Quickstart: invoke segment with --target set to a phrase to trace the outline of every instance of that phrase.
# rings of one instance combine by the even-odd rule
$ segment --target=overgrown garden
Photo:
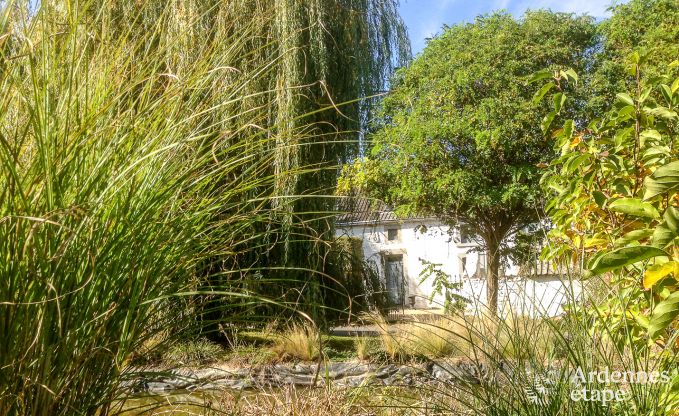
[[[358,0],[109,1],[9,0],[0,4],[0,415],[115,415],[152,380],[180,367],[233,365],[255,369],[282,363],[318,363],[312,386],[331,376],[320,371],[327,362],[340,361],[394,369],[403,384],[377,387],[374,373],[352,389],[279,390],[252,400],[218,390],[193,411],[218,414],[303,413],[320,403],[329,413],[527,415],[679,415],[679,250],[679,166],[676,144],[679,128],[679,6],[674,0],[635,0],[615,6],[607,20],[541,10],[518,17],[501,11],[478,17],[474,22],[445,28],[413,59],[396,1]],[[489,253],[488,310],[475,316],[455,307],[435,318],[392,323],[381,314],[385,302],[378,277],[363,260],[355,241],[335,238],[335,220],[347,196],[371,197],[390,204],[399,215],[434,215],[453,227],[467,227]],[[558,267],[564,280],[585,289],[570,299],[561,317],[497,316],[497,288],[503,261],[532,261],[538,256]],[[573,372],[605,369],[625,373],[659,373],[662,381],[613,383],[625,394],[623,400],[573,400]],[[357,321],[373,329],[370,337],[328,336],[327,327]],[[588,379],[578,386],[591,392],[611,389],[611,382]]]

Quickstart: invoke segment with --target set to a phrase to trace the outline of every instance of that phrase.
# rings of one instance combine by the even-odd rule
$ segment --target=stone
[[[371,371],[371,366],[365,364],[346,362],[338,362],[336,363],[331,363],[326,367],[328,371],[328,376],[333,379],[343,378],[345,377],[361,375]]]
[[[375,386],[409,386],[436,383],[467,383],[478,384],[482,378],[487,377],[490,371],[487,366],[465,361],[450,362],[446,361],[431,361],[425,364],[399,365],[390,364],[384,365],[369,364],[353,362],[334,362],[321,365],[320,370],[317,363],[278,364],[255,368],[227,369],[214,368],[194,369],[181,369],[170,371],[159,371],[142,379],[125,381],[124,387],[133,393],[143,391],[159,394],[182,390],[196,391],[222,389],[242,390],[256,388],[274,388],[290,385],[302,387],[334,385],[342,387]],[[506,362],[500,371],[511,370]]]
[[[349,376],[336,380],[334,383],[336,386],[353,388],[361,386],[368,386],[374,384],[374,377],[370,374],[364,374],[362,375]]]
[[[174,386],[169,383],[152,381],[146,383],[146,391],[155,394],[166,393],[170,391],[176,390]]]
[[[399,368],[394,365],[390,364],[380,368],[375,371],[375,377],[382,379],[386,378],[392,375],[397,372]]]

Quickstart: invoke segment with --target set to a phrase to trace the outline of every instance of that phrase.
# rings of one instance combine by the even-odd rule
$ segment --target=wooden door
[[[385,271],[386,287],[390,303],[394,306],[404,306],[405,290],[403,267],[403,261],[402,256],[391,256],[386,259]]]

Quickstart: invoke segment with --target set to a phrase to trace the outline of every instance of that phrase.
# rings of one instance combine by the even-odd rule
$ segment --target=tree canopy
[[[643,54],[652,53],[653,57],[652,61],[644,63],[644,70],[640,75],[648,81],[659,76],[677,74],[677,68],[673,70],[667,66],[677,58],[679,41],[679,3],[675,0],[633,0],[623,4],[612,6],[612,15],[609,19],[602,21],[598,28],[602,42],[598,49],[597,64],[592,77],[592,92],[589,100],[592,113],[597,116],[607,109],[607,104],[614,100],[616,93],[636,87],[638,83],[634,76],[636,72],[629,66],[629,56],[637,50]]]
[[[538,185],[540,174],[538,164],[552,159],[552,146],[541,130],[540,114],[545,112],[534,103],[535,87],[527,82],[530,75],[546,68],[553,70],[583,69],[592,63],[589,51],[596,43],[596,27],[590,17],[544,11],[532,11],[517,20],[504,12],[479,17],[472,23],[447,27],[439,37],[433,39],[409,67],[399,71],[394,80],[393,89],[385,99],[372,136],[368,157],[347,169],[342,187],[359,187],[365,192],[392,205],[399,214],[416,213],[433,215],[450,225],[464,224],[483,240],[488,251],[488,307],[496,309],[500,250],[510,235],[536,221],[542,205],[542,195]],[[555,105],[558,113],[567,96],[561,95]],[[571,100],[579,100],[580,88],[571,93]]]

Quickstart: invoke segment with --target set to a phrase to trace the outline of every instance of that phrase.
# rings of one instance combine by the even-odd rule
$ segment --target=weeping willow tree
[[[141,61],[149,54],[162,54],[157,71],[179,77],[191,72],[193,63],[211,56],[218,74],[210,90],[205,92],[206,99],[224,98],[222,104],[210,112],[210,121],[223,123],[229,127],[223,142],[258,155],[268,165],[255,164],[232,175],[274,176],[274,183],[250,189],[251,209],[267,208],[267,214],[251,225],[258,238],[228,249],[230,255],[207,258],[200,267],[206,277],[202,289],[250,290],[278,301],[302,304],[316,318],[322,321],[326,307],[342,307],[341,283],[328,276],[327,255],[334,232],[332,214],[335,203],[331,197],[337,179],[337,165],[358,153],[360,132],[375,101],[374,95],[385,90],[386,82],[396,67],[404,65],[410,57],[407,33],[397,11],[398,0],[186,0],[131,2],[93,0],[87,11],[120,37],[130,35],[130,21],[140,33],[158,31],[156,23],[160,16],[169,16],[166,28],[158,32],[157,40],[130,52],[130,62]],[[210,314],[202,316],[216,325],[223,313],[218,304],[233,302],[217,294],[207,303]],[[78,10],[78,1],[52,0],[44,3],[66,14]],[[244,44],[243,53],[230,55],[225,64],[219,49],[234,50],[224,43],[236,37]],[[266,319],[276,308],[257,304],[256,313]],[[243,79],[237,99],[224,89]],[[237,213],[226,207],[215,215],[215,222]],[[213,45],[208,52],[194,46],[203,43]],[[225,184],[215,183],[216,193]],[[208,332],[217,328],[209,325]]]
[[[327,275],[327,259],[334,233],[332,215],[335,203],[331,197],[336,183],[338,164],[356,155],[359,148],[359,133],[370,111],[374,95],[384,90],[386,82],[396,67],[404,64],[411,57],[406,31],[397,11],[397,0],[320,0],[306,1],[284,0],[236,0],[227,2],[178,2],[173,6],[206,22],[207,32],[218,39],[227,33],[246,33],[251,53],[241,61],[232,62],[232,71],[242,73],[265,72],[244,87],[243,94],[247,99],[237,102],[237,113],[246,114],[250,123],[234,117],[232,139],[238,143],[245,137],[266,137],[265,143],[273,161],[268,173],[276,178],[271,188],[253,190],[255,196],[267,195],[271,210],[268,218],[258,224],[263,239],[253,242],[237,257],[212,259],[207,266],[208,287],[221,287],[239,282],[246,288],[280,301],[300,304],[318,320],[322,320],[325,310],[341,307],[342,302],[336,302],[341,286]],[[275,312],[273,308],[257,306],[255,313],[266,317]],[[213,304],[215,312],[213,322],[219,321],[220,308]]]
[[[333,210],[334,200],[322,196],[332,194],[336,181],[336,164],[355,155],[358,149],[358,131],[370,108],[371,101],[354,101],[360,97],[367,97],[384,90],[385,82],[396,65],[401,65],[409,56],[405,31],[398,16],[395,1],[369,0],[317,0],[310,2],[279,0],[273,2],[275,17],[273,38],[279,40],[276,53],[281,55],[280,68],[276,76],[275,121],[277,140],[275,170],[289,172],[299,168],[314,167],[309,172],[293,175],[278,175],[274,195],[284,197],[277,200],[283,238],[274,262],[301,269],[293,279],[302,281],[306,286],[304,303],[312,307],[313,316],[318,318],[321,313],[312,306],[340,307],[329,300],[338,298],[336,293],[323,294],[324,289],[335,287],[332,280],[315,273],[327,271],[325,261],[334,231],[328,215]],[[304,198],[285,198],[290,195],[304,195]],[[316,109],[331,109],[319,113]]]
[[[194,44],[206,38],[219,45],[220,40],[240,36],[247,45],[247,52],[221,69],[224,83],[244,75],[249,79],[239,91],[240,99],[222,106],[213,116],[227,121],[231,128],[228,135],[229,144],[243,146],[272,161],[267,169],[259,169],[255,175],[275,176],[274,184],[250,190],[254,206],[267,205],[269,215],[253,225],[261,237],[233,250],[239,255],[206,259],[203,272],[206,277],[203,289],[251,290],[280,302],[301,304],[320,321],[328,308],[341,307],[341,284],[328,276],[327,255],[334,232],[332,214],[335,203],[331,197],[336,183],[338,164],[358,154],[360,131],[368,116],[376,94],[385,90],[386,83],[396,67],[404,65],[411,56],[407,34],[397,10],[398,0],[213,0],[207,1],[185,0],[161,1],[145,1],[142,9],[134,2],[111,2],[112,27],[124,27],[131,20],[140,20],[140,27],[151,25],[157,15],[170,11],[173,21],[165,34],[171,44],[163,71],[179,75],[196,60]],[[214,296],[206,308],[213,312],[201,317],[211,322],[208,331],[214,331],[223,313],[218,303],[232,303],[221,296]],[[254,312],[266,319],[277,308],[258,304]],[[223,94],[217,82],[209,94]],[[225,210],[218,218],[234,214]]]

